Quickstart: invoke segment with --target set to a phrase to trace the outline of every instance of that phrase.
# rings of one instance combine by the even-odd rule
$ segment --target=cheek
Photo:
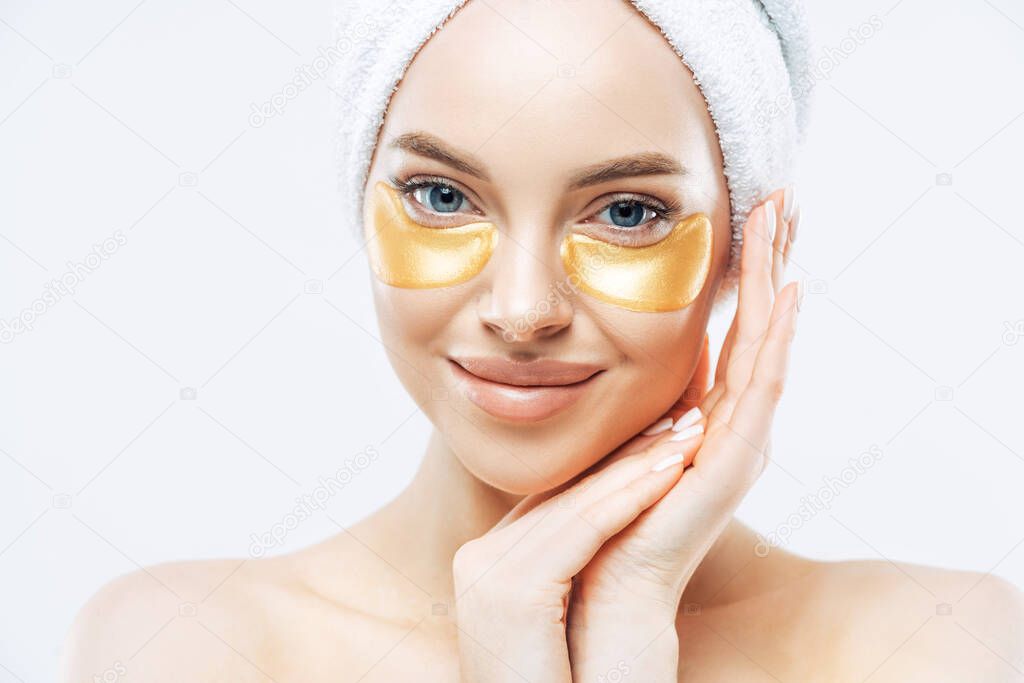
[[[564,267],[572,282],[581,290],[598,299],[633,311],[656,312],[677,311],[690,305],[699,295],[708,279],[713,257],[713,226],[707,214],[699,213],[679,222],[666,238],[655,244],[643,247],[623,247],[577,233],[568,235],[562,245],[561,254]]]
[[[711,290],[707,290],[683,311],[656,314],[631,312],[620,307],[596,303],[586,305],[586,315],[600,327],[600,334],[621,353],[615,394],[628,396],[629,414],[635,417],[636,423],[628,425],[638,431],[669,409],[687,387],[703,351],[705,336],[712,309]]]
[[[374,281],[372,287],[378,322],[384,342],[412,360],[416,357],[422,358],[426,354],[438,352],[436,346],[446,339],[453,320],[461,314],[467,303],[466,285],[434,290],[418,290],[398,288]]]
[[[443,342],[450,316],[463,304],[455,303],[448,297],[438,295],[439,291],[401,289],[385,285],[375,280],[371,284],[382,344],[395,375],[413,400],[434,423],[438,424],[436,410],[442,403],[435,400],[444,386],[443,366],[436,357],[441,353],[435,347]]]
[[[495,224],[482,222],[447,228],[432,228],[415,223],[405,211],[398,193],[383,181],[375,183],[367,226],[367,249],[372,269],[378,280],[394,287],[416,289],[453,286],[462,283],[476,275],[484,268],[496,245],[498,232]]]

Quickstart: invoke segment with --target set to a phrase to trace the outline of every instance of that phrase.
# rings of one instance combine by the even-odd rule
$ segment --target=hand
[[[461,546],[453,560],[460,663],[463,680],[496,683],[527,680],[536,683],[568,683],[572,680],[566,631],[566,612],[573,580],[605,542],[628,525],[673,487],[696,452],[695,442],[672,441],[673,431],[649,440],[645,447],[540,497],[530,495],[518,504],[490,532]]]
[[[575,680],[597,680],[616,667],[630,666],[632,675],[650,681],[677,680],[678,642],[674,624],[682,592],[700,562],[732,517],[733,511],[763,471],[769,457],[771,423],[783,389],[791,340],[795,332],[798,291],[797,282],[780,289],[794,215],[782,216],[781,193],[776,193],[772,214],[756,209],[745,226],[737,311],[720,353],[713,389],[699,400],[690,392],[706,387],[707,346],[688,389],[691,399],[676,405],[670,413],[674,421],[694,402],[700,409],[688,415],[703,433],[692,467],[686,470],[676,485],[627,529],[604,544],[579,575],[570,610],[570,650]],[[769,236],[771,215],[779,229]],[[643,660],[633,660],[642,651]]]

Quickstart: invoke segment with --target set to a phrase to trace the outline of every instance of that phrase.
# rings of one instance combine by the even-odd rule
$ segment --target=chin
[[[559,486],[590,467],[640,431],[660,414],[659,406],[647,406],[636,400],[624,400],[620,397],[636,397],[637,391],[613,390],[612,381],[615,370],[595,376],[583,396],[564,409],[541,419],[525,419],[520,415],[499,418],[481,408],[458,389],[448,392],[449,400],[438,406],[430,417],[457,458],[474,477],[493,487],[509,494],[526,495],[540,493]]]
[[[600,458],[599,452],[585,449],[568,450],[544,442],[531,444],[531,450],[525,452],[499,438],[488,440],[482,450],[480,439],[471,436],[467,439],[460,439],[458,435],[446,435],[450,448],[463,466],[477,479],[494,488],[511,495],[523,496],[541,493],[557,487],[585,470]]]

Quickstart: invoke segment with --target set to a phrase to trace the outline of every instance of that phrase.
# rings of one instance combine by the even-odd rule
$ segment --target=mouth
[[[449,365],[467,398],[479,408],[496,418],[513,422],[534,422],[546,419],[567,409],[579,400],[594,383],[597,376],[603,372],[603,368],[597,365],[544,359],[522,362],[493,357],[489,358],[448,358]]]

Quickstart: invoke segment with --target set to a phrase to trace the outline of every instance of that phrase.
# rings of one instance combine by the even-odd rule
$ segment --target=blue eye
[[[439,213],[458,213],[468,211],[472,208],[464,208],[464,204],[472,207],[462,192],[450,186],[436,183],[425,183],[412,190],[412,195],[416,201],[429,210]]]
[[[632,228],[645,223],[659,216],[658,212],[642,202],[634,200],[624,200],[611,203],[595,216],[599,219],[608,213],[608,221],[616,227],[625,228]]]

